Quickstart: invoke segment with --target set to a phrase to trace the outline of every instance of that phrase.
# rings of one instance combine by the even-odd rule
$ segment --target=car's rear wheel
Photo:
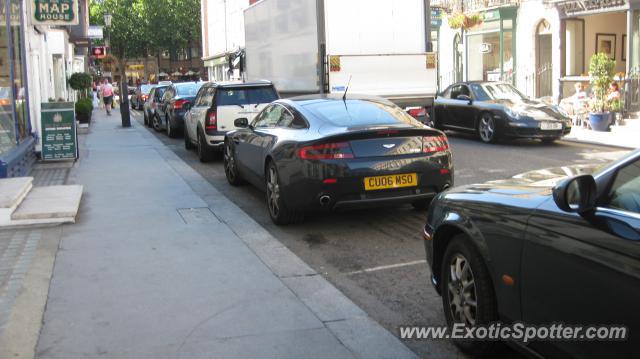
[[[478,134],[481,140],[486,143],[495,143],[498,137],[497,134],[497,129],[495,120],[491,114],[485,112],[481,114],[478,123]]]
[[[266,184],[266,197],[269,213],[272,220],[275,224],[281,225],[295,223],[299,222],[303,220],[303,212],[288,209],[282,198],[281,193],[280,181],[279,178],[277,168],[274,162],[270,162],[267,167],[265,176]]]
[[[174,127],[172,129],[171,121],[168,115],[166,117],[166,125],[167,129],[166,129],[168,137],[173,138],[176,136]]]
[[[192,142],[186,127],[185,126],[184,133],[184,141],[185,149],[187,150],[191,150],[195,148],[195,147]]]
[[[226,141],[224,148],[224,164],[225,174],[228,181],[232,186],[238,186],[243,182],[237,169],[237,164],[233,148],[229,141]]]
[[[482,325],[487,325],[497,320],[497,305],[490,276],[481,255],[465,234],[461,234],[452,238],[447,247],[442,261],[441,272],[441,289],[445,318],[450,329],[455,324],[462,324],[466,327]],[[476,357],[486,356],[496,351],[500,343],[493,341],[459,340],[454,340],[455,344],[464,351]]]
[[[153,117],[152,122],[152,126],[155,131],[161,131],[161,127],[160,122],[161,121],[158,115],[156,113]]]
[[[197,150],[199,161],[205,163],[203,162],[208,162],[212,160],[213,158],[213,154],[211,150],[207,147],[206,140],[204,136],[201,132],[198,132],[198,137]]]

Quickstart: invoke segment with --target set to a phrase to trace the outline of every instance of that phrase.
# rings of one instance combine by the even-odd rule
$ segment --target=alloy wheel
[[[278,178],[277,173],[274,166],[271,166],[268,171],[267,186],[267,197],[269,210],[274,218],[278,216],[280,208],[279,209],[280,190],[278,182]]]
[[[460,253],[456,253],[452,258],[449,264],[447,293],[449,301],[449,308],[451,316],[455,322],[462,323],[466,325],[475,325],[477,317],[477,299],[475,281],[470,262]]]
[[[236,181],[236,176],[235,159],[231,147],[228,143],[224,149],[224,165],[225,173],[230,183]]]
[[[495,134],[495,123],[493,118],[489,114],[484,114],[480,119],[479,130],[479,134],[481,138],[484,142],[490,142],[494,140]]]

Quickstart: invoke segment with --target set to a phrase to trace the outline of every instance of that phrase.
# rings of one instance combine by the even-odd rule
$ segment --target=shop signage
[[[103,39],[103,27],[101,26],[89,26],[87,36],[92,39]]]
[[[431,11],[431,26],[436,27],[440,27],[442,23],[442,9],[438,8],[432,8]]]
[[[437,65],[437,62],[436,53],[427,53],[426,56],[426,68],[429,69],[435,69]]]
[[[490,43],[481,43],[479,48],[479,52],[483,54],[492,52],[492,44]]]
[[[32,0],[31,4],[32,6],[33,19],[35,24],[48,25],[79,25],[78,8],[78,0]]]
[[[42,122],[41,126],[42,156],[42,160],[73,160],[78,158],[77,136],[76,129],[74,102],[54,102],[52,103],[41,103],[41,116]]]
[[[611,11],[625,8],[627,4],[627,0],[573,0],[562,3],[560,6],[564,11],[566,15],[578,15],[601,12],[604,11]]]
[[[104,58],[106,54],[106,50],[104,46],[96,46],[92,48],[92,54],[96,59],[100,59]]]
[[[20,2],[11,2],[9,7],[10,9],[10,26],[20,26]],[[4,5],[5,1],[0,1],[1,6],[0,11],[0,23],[5,25],[6,21],[6,10]]]

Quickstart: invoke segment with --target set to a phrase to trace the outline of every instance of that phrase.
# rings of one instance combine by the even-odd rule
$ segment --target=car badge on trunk
[[[384,147],[388,149],[392,149],[391,148],[395,147],[395,144],[383,144],[383,148]]]

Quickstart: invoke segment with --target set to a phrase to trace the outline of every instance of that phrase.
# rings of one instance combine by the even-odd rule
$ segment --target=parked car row
[[[477,133],[483,142],[494,142],[502,137],[529,137],[551,142],[571,130],[571,121],[558,109],[527,99],[508,84],[477,82],[454,84],[439,95],[430,117],[420,110],[407,112],[385,99],[356,95],[315,95],[281,99],[272,83],[265,81],[249,83],[162,84],[151,88],[144,106],[145,124],[172,134],[182,126],[186,149],[194,149],[203,163],[221,155],[227,180],[233,187],[247,182],[264,191],[269,215],[275,224],[296,223],[309,212],[408,202],[418,209],[428,208],[423,234],[432,282],[442,299],[445,318],[450,327],[459,323],[469,326],[521,322],[538,325],[560,322],[570,325],[627,325],[631,335],[624,341],[559,341],[509,342],[524,352],[537,356],[560,357],[633,357],[639,343],[640,315],[634,310],[640,291],[640,150],[605,168],[586,166],[528,172],[511,179],[449,189],[454,183],[454,164],[445,128]],[[480,356],[493,356],[497,348],[496,341],[454,340],[463,351]],[[428,117],[433,128],[414,119],[410,114]]]

